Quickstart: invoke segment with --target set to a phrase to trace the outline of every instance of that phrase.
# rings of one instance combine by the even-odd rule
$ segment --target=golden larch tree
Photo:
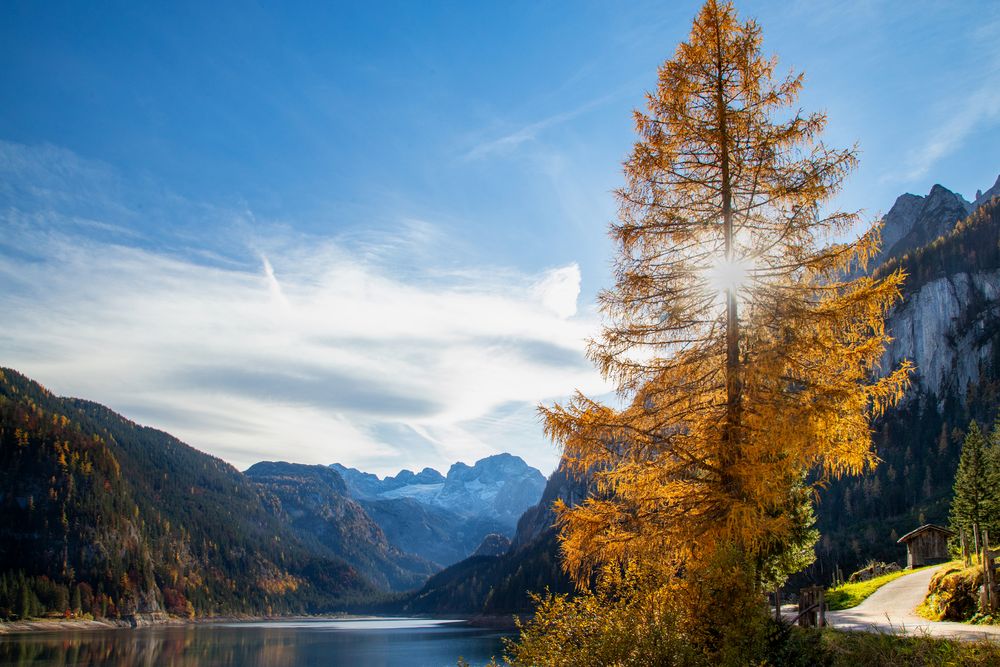
[[[647,95],[648,110],[634,112],[638,139],[624,164],[625,186],[618,191],[619,221],[610,228],[617,247],[614,288],[599,295],[606,325],[601,337],[590,344],[589,357],[617,387],[626,407],[617,410],[578,394],[569,403],[542,409],[547,433],[562,446],[567,466],[593,479],[593,497],[575,508],[558,507],[565,567],[584,584],[599,564],[631,562],[658,563],[689,570],[724,546],[739,550],[760,582],[768,560],[779,559],[801,527],[805,479],[816,485],[832,476],[862,471],[874,462],[869,421],[902,395],[910,368],[878,369],[888,339],[883,317],[899,295],[903,274],[897,271],[880,279],[857,275],[878,249],[878,229],[874,226],[854,242],[837,241],[859,227],[859,214],[828,210],[830,201],[856,162],[856,151],[829,148],[819,140],[826,116],[792,110],[803,81],[802,74],[776,77],[776,59],[761,55],[761,30],[753,20],[741,22],[731,4],[708,0],[694,21],[690,37],[660,69],[657,90]]]

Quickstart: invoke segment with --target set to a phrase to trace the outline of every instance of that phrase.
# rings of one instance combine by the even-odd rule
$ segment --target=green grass
[[[911,570],[906,569],[873,578],[866,581],[854,583],[847,583],[840,586],[826,591],[825,597],[829,610],[834,611],[855,607],[872,594],[880,587],[902,576],[931,567],[937,567],[937,564]]]
[[[870,665],[884,667],[988,667],[1000,664],[1000,644],[987,641],[965,641],[932,637],[920,634],[901,635],[884,633],[843,632],[825,629],[820,631],[812,630],[797,633],[790,640],[789,655],[783,664],[840,667],[857,667]]]

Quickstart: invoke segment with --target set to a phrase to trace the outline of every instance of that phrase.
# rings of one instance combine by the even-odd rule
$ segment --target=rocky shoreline
[[[173,616],[160,612],[131,615],[121,619],[64,619],[58,618],[0,622],[0,636],[21,633],[70,632],[104,630],[123,630],[159,626],[179,626],[206,625],[222,623],[243,623],[293,621],[347,620],[373,618],[369,616],[347,614],[329,614],[314,616],[227,616],[205,617],[190,619]],[[464,625],[501,630],[516,630],[514,615],[481,616],[463,617]]]
[[[41,632],[55,632],[116,629],[128,629],[158,625],[183,625],[191,622],[184,619],[173,617],[163,613],[145,613],[132,615],[119,619],[38,619],[19,621],[0,622],[0,635],[16,633]]]
[[[333,615],[319,617],[299,616],[227,616],[205,617],[190,619],[168,615],[162,612],[136,614],[120,619],[37,619],[22,621],[0,622],[0,635],[20,633],[80,631],[120,629],[132,629],[157,626],[181,626],[223,623],[274,621],[287,621],[324,618],[343,618]]]

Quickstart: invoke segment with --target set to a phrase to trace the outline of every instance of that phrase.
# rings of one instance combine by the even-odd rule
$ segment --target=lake
[[[44,666],[175,667],[343,667],[350,666],[399,667],[455,667],[459,655],[476,667],[486,664],[492,656],[500,657],[503,637],[510,634],[496,630],[468,627],[461,622],[423,619],[378,619],[322,620],[210,624],[179,626],[158,626],[135,629],[13,634],[0,637],[0,667]]]

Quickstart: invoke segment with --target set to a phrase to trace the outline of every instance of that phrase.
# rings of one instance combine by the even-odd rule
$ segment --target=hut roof
[[[942,532],[950,537],[957,534],[953,531],[944,527],[933,524],[926,524],[900,537],[897,542],[902,543],[909,542],[925,532],[932,531]]]

